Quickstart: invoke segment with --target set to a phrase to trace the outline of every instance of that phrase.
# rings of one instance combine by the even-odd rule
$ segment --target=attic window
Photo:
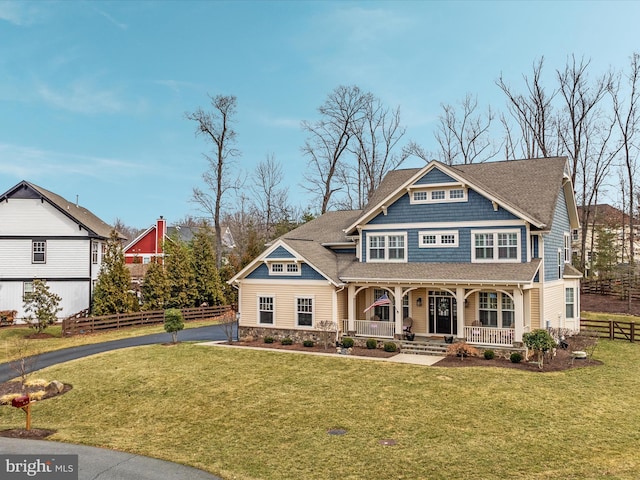
[[[292,275],[299,276],[301,273],[299,264],[295,262],[279,262],[275,263],[271,263],[269,266],[269,271],[270,275]]]
[[[413,204],[436,203],[461,202],[467,201],[467,190],[457,185],[449,187],[440,185],[437,188],[433,186],[429,187],[420,187],[420,189],[412,190],[410,197],[410,203]]]

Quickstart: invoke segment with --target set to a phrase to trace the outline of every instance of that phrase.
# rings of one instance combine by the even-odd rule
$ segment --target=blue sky
[[[274,1],[57,1],[17,2],[0,0],[0,193],[25,179],[85,206],[110,224],[118,217],[131,227],[146,228],[162,214],[170,223],[188,214],[199,215],[190,200],[193,186],[200,186],[208,145],[194,135],[194,124],[185,119],[185,113],[208,105],[208,94],[237,95],[238,170],[248,173],[271,153],[284,167],[291,200],[304,207],[309,202],[300,186],[306,162],[299,151],[305,139],[299,122],[317,119],[317,108],[337,85],[355,85],[378,96],[387,106],[400,106],[406,141],[414,140],[428,150],[436,150],[433,134],[442,103],[454,104],[468,93],[477,95],[481,106],[504,109],[504,96],[494,84],[500,75],[517,88],[538,57],[545,56],[545,70],[550,74],[563,67],[569,54],[591,59],[593,74],[627,67],[629,55],[640,50],[640,2],[520,1],[481,2],[398,1],[394,2]],[[404,167],[422,166],[423,162],[412,159]]]

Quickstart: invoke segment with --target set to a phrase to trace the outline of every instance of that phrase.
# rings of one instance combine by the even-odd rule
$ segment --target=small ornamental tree
[[[543,367],[543,360],[545,352],[546,352],[556,347],[556,342],[547,330],[543,329],[537,329],[530,332],[524,333],[522,337],[524,345],[538,354],[538,365],[541,370]]]
[[[25,295],[24,308],[27,313],[32,313],[35,315],[28,315],[25,319],[29,324],[30,327],[35,329],[37,333],[41,333],[50,325],[56,322],[57,318],[57,313],[63,309],[58,305],[62,300],[60,296],[51,292],[45,282],[37,279],[33,281],[33,291]]]
[[[184,323],[182,314],[179,309],[172,308],[165,310],[164,323],[164,327],[165,331],[172,334],[172,341],[174,344],[177,343],[177,338],[178,332],[184,328]]]

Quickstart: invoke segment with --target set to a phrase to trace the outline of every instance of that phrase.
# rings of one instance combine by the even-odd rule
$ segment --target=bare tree
[[[578,62],[574,56],[570,56],[563,70],[556,70],[560,96],[563,101],[562,113],[558,119],[558,128],[560,145],[567,154],[571,163],[572,181],[577,191],[578,202],[582,204],[581,217],[582,234],[581,239],[581,253],[578,266],[584,271],[587,233],[595,202],[611,165],[619,149],[614,147],[611,140],[615,122],[605,115],[601,107],[607,92],[611,87],[613,76],[611,72],[599,77],[593,82],[589,81],[588,72],[589,62],[582,59]]]
[[[230,189],[237,188],[240,181],[237,176],[233,181],[230,177],[230,170],[233,162],[233,158],[239,156],[239,152],[234,146],[236,142],[236,132],[232,126],[233,119],[236,113],[237,101],[236,97],[231,95],[226,96],[218,95],[214,97],[210,96],[212,110],[208,112],[199,107],[194,113],[186,113],[186,118],[197,123],[195,135],[204,137],[212,146],[212,154],[203,154],[207,161],[209,168],[201,175],[208,190],[203,190],[197,187],[193,189],[192,201],[199,205],[201,209],[213,219],[216,241],[216,265],[219,270],[222,263],[222,238],[221,217],[224,195]]]
[[[302,150],[303,154],[308,158],[308,171],[304,176],[306,182],[304,186],[309,192],[318,196],[321,204],[320,213],[324,213],[330,208],[333,195],[342,187],[336,183],[336,175],[341,160],[348,151],[348,146],[354,131],[354,124],[362,120],[370,94],[364,93],[356,86],[339,86],[331,92],[323,104],[318,110],[321,116],[320,120],[312,122],[302,121],[302,129],[307,132],[308,137]]]
[[[263,226],[265,238],[271,238],[274,228],[274,224],[278,222],[284,217],[286,217],[289,209],[288,204],[288,188],[281,186],[284,178],[281,164],[276,161],[275,156],[272,154],[267,156],[266,160],[259,163],[255,170],[254,177],[254,183],[251,189],[254,195],[254,200],[255,216],[260,219]]]
[[[477,113],[478,105],[477,98],[468,93],[459,104],[462,111],[459,117],[454,106],[447,104],[442,104],[443,113],[439,117],[439,124],[435,136],[440,148],[440,157],[443,162],[450,165],[457,164],[469,164],[479,161],[485,161],[495,157],[499,150],[490,139],[489,132],[494,116],[490,106],[485,114]]]
[[[547,92],[542,84],[542,72],[544,57],[533,64],[533,75],[531,79],[524,75],[525,84],[527,89],[527,94],[517,94],[505,81],[502,76],[496,81],[497,86],[507,95],[507,105],[508,111],[515,121],[520,130],[521,142],[517,142],[512,138],[506,140],[506,144],[511,146],[519,144],[522,150],[522,155],[526,158],[546,157],[554,155],[558,148],[557,135],[557,127],[556,120],[553,115],[552,101],[558,91]],[[511,129],[507,129],[508,135],[513,133]],[[505,124],[506,117],[502,117],[502,123]]]
[[[364,115],[361,121],[353,123],[354,146],[350,148],[356,159],[356,165],[350,170],[356,174],[347,178],[352,186],[356,185],[358,192],[357,203],[351,207],[364,208],[371,194],[376,190],[385,174],[399,166],[405,158],[394,153],[394,149],[406,132],[406,128],[400,125],[400,111],[399,106],[392,110],[384,106],[380,100],[371,95],[367,95],[364,107]]]
[[[622,88],[622,78],[620,74],[609,90],[611,95],[615,120],[620,136],[623,167],[626,175],[626,182],[627,190],[629,231],[628,235],[629,247],[629,263],[632,267],[634,263],[634,244],[635,240],[634,227],[636,214],[634,201],[636,193],[635,178],[638,168],[638,147],[637,143],[640,118],[640,54],[634,53],[630,58],[629,72],[625,75],[626,81],[625,88]]]

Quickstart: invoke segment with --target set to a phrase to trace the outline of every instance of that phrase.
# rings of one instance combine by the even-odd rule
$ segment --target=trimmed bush
[[[396,343],[392,342],[385,342],[383,347],[385,352],[395,352],[397,351],[397,347]]]
[[[344,337],[342,340],[342,346],[345,348],[351,348],[354,346],[354,342],[355,343],[353,339],[349,337]]]
[[[282,339],[281,342],[282,345],[291,345],[293,344],[293,340],[289,337],[286,337]]]
[[[518,352],[513,352],[510,356],[510,361],[513,363],[520,363],[522,359],[522,355]]]
[[[314,341],[310,340],[304,340],[303,342],[303,346],[306,347],[314,347],[315,344]]]
[[[266,337],[264,337],[264,343],[270,344],[274,343],[275,340],[274,337],[268,336]]]
[[[180,309],[173,308],[165,310],[164,319],[164,327],[165,331],[172,334],[172,341],[174,344],[177,343],[177,337],[178,331],[182,330],[184,327],[183,315]]]
[[[366,341],[366,345],[367,349],[376,349],[377,347],[377,340],[375,339],[369,339]]]
[[[484,358],[487,360],[491,360],[495,358],[495,353],[494,351],[489,349],[484,351]]]

